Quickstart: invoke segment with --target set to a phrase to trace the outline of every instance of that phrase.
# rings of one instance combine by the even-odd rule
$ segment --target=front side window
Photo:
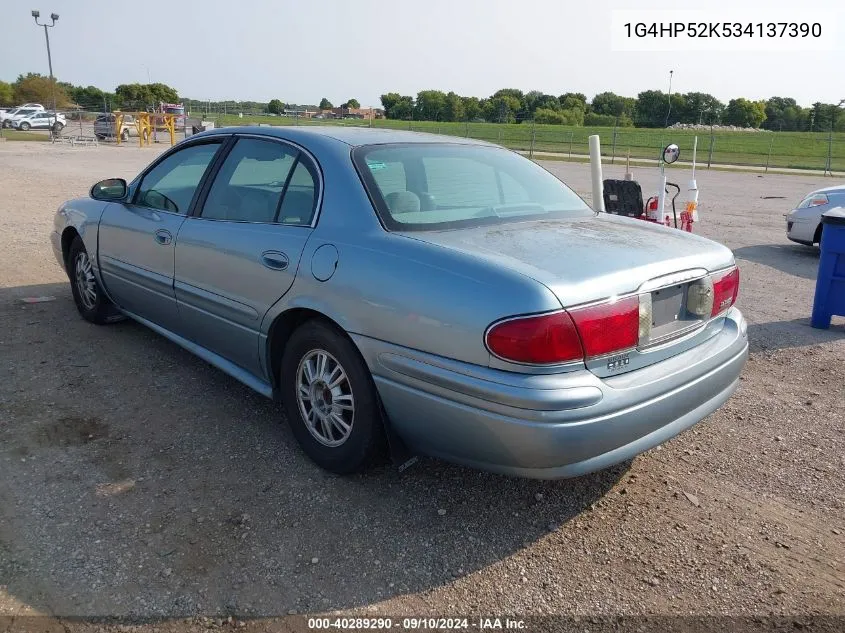
[[[364,145],[353,151],[353,159],[372,198],[382,222],[390,230],[433,230],[504,223],[532,219],[554,219],[582,216],[593,213],[582,199],[557,178],[533,162],[513,152],[496,147],[445,143]]]
[[[144,176],[135,198],[135,204],[172,213],[186,214],[202,178],[220,146],[220,141],[189,146],[170,155],[159,163]]]

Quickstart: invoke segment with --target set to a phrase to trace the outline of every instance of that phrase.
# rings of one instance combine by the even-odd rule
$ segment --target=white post
[[[589,138],[589,147],[591,168],[593,208],[596,212],[605,212],[603,196],[603,183],[600,148],[600,137],[592,134]]]
[[[694,139],[692,167],[692,178],[688,184],[688,192],[687,211],[690,215],[693,222],[698,222],[698,217],[697,207],[698,199],[698,191],[695,176],[696,161],[697,141],[697,135]]]
[[[665,215],[664,211],[665,203],[667,178],[666,178],[662,160],[661,159],[660,178],[660,187],[658,193],[657,209],[652,214],[651,219],[657,220],[661,223],[665,223]]]

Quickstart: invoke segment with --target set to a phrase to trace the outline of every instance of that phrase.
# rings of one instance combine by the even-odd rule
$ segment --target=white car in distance
[[[27,131],[33,129],[52,129],[58,133],[66,126],[66,117],[62,114],[43,111],[36,111],[24,116],[17,115],[12,118],[12,127],[22,131]]]

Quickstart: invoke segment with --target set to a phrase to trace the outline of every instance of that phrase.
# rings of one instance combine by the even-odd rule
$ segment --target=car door
[[[275,139],[241,136],[232,146],[212,181],[207,182],[195,212],[182,226],[176,239],[175,292],[186,335],[197,343],[258,376],[264,376],[259,361],[260,325],[265,314],[288,290],[293,283],[304,246],[311,233],[320,196],[319,168],[311,157],[297,148]]]
[[[224,139],[217,137],[190,144],[166,155],[147,170],[133,188],[126,203],[108,203],[100,220],[98,258],[104,284],[111,297],[123,309],[173,332],[178,332],[180,323],[174,292],[174,247],[177,234]]]

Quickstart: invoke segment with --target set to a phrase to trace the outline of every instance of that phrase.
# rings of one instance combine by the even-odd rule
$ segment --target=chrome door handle
[[[264,266],[273,270],[285,270],[288,266],[289,262],[288,258],[284,253],[277,251],[265,251],[261,256],[261,261]]]
[[[172,239],[172,234],[168,231],[163,229],[159,229],[154,233],[154,238],[159,244],[166,245],[171,243]]]

